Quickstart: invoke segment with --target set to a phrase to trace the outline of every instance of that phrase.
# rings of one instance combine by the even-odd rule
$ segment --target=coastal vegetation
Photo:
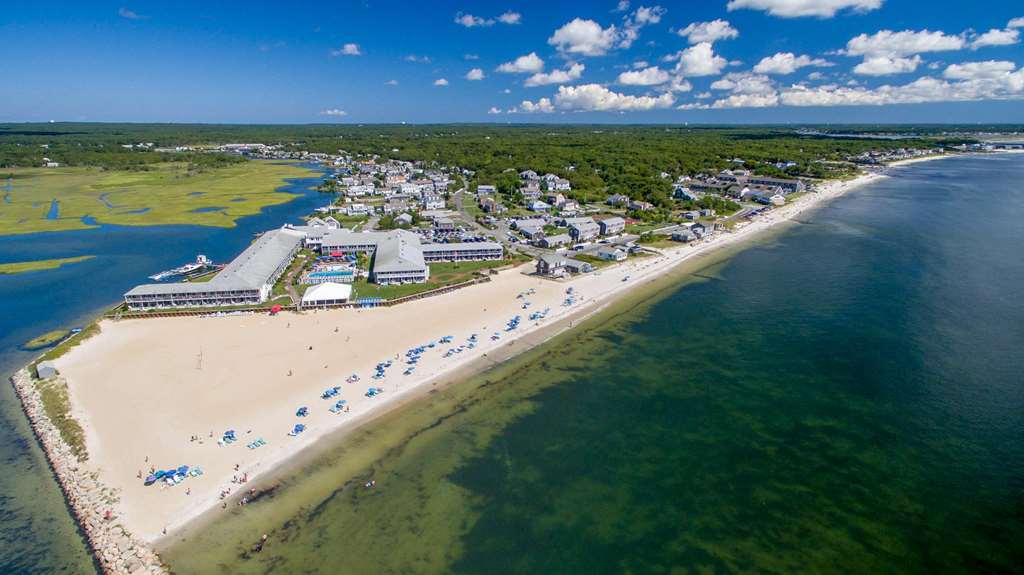
[[[58,329],[47,332],[36,337],[25,343],[22,347],[27,350],[32,351],[41,349],[52,346],[66,338],[70,334],[70,330],[62,329]]]
[[[100,167],[14,168],[0,170],[0,193],[4,194],[0,207],[0,234],[4,235],[92,228],[99,224],[136,225],[180,224],[231,227],[237,218],[257,213],[264,207],[290,201],[294,195],[277,191],[287,178],[307,177],[315,172],[294,165],[261,161],[233,162],[214,169],[196,170],[187,161],[148,164],[146,170],[113,170]]]
[[[8,275],[36,271],[55,269],[65,265],[86,261],[94,258],[96,256],[90,255],[72,257],[32,261],[5,263],[0,264],[0,275]]]
[[[40,356],[35,363],[57,359],[84,341],[100,333],[100,328],[98,323],[94,322],[72,337],[69,337]]]
[[[46,415],[57,429],[61,437],[79,459],[85,461],[88,457],[85,442],[85,435],[82,426],[71,414],[71,409],[67,386],[62,377],[57,377],[45,380],[38,381],[37,384]]]

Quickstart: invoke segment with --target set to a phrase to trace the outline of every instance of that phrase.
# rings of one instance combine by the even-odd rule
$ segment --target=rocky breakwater
[[[119,522],[115,508],[116,494],[102,485],[66,442],[47,414],[37,382],[26,367],[11,376],[11,380],[33,429],[44,451],[69,507],[83,533],[103,573],[116,574],[161,574],[168,573],[159,558],[146,544],[133,537]]]

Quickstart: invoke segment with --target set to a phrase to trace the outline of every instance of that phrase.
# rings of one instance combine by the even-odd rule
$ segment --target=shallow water
[[[1024,303],[1019,296],[1023,278],[1024,157],[990,156],[923,163],[895,170],[893,177],[851,193],[805,218],[805,223],[698,274],[676,288],[621,305],[591,330],[565,334],[549,346],[394,412],[282,479],[273,497],[228,514],[184,540],[165,555],[178,573],[392,573],[945,572],[1015,572],[1024,564]],[[263,532],[271,537],[261,554],[249,550]],[[361,487],[371,477],[377,488]]]
[[[0,263],[91,255],[96,258],[56,269],[0,277],[0,301],[6,302],[0,321],[0,370],[6,383],[0,385],[0,529],[0,573],[81,573],[94,571],[94,567],[33,436],[11,386],[6,381],[9,375],[36,355],[19,349],[20,344],[50,330],[84,325],[103,310],[115,304],[126,290],[147,280],[147,275],[191,261],[200,252],[219,262],[231,259],[252,241],[253,233],[282,225],[286,222],[298,223],[298,218],[327,203],[327,198],[315,190],[321,177],[291,180],[280,189],[297,194],[296,200],[265,208],[260,214],[239,219],[234,228],[213,228],[194,226],[125,227],[104,225],[95,229],[42,233],[0,237]]]

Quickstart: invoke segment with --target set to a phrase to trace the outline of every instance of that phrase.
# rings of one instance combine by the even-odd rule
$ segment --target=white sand
[[[328,432],[363,422],[397,400],[438,384],[440,377],[515,339],[576,312],[595,311],[623,292],[699,254],[747,239],[857,186],[885,176],[871,174],[846,182],[834,182],[742,227],[699,244],[664,250],[664,255],[641,258],[567,281],[551,281],[523,274],[534,264],[503,272],[491,282],[391,308],[323,311],[317,313],[103,321],[101,334],[81,344],[56,363],[68,380],[74,414],[86,430],[90,467],[100,472],[100,481],[120,492],[120,501],[114,508],[119,520],[137,536],[150,542],[160,538],[163,530],[174,531],[203,512],[221,505],[220,492],[230,488],[233,495],[247,488],[231,482],[234,476],[263,474]],[[175,487],[145,486],[136,473],[182,465],[199,466],[206,472]],[[440,345],[425,352],[414,375],[403,376],[405,350],[446,336],[455,336],[453,345]],[[322,390],[339,384],[352,411],[338,415],[327,412],[335,400],[320,400]],[[443,351],[465,343],[472,332],[479,334],[479,346],[443,360]],[[389,358],[396,362],[383,381],[371,380],[374,365]],[[226,447],[216,443],[225,429],[236,429],[240,441]],[[571,285],[583,300],[568,308],[562,304]],[[516,295],[530,288],[537,289],[525,311]],[[507,320],[521,314],[522,325],[512,333],[503,331]],[[542,322],[528,322],[529,313],[546,308],[552,310]],[[383,387],[385,393],[375,398],[363,397],[369,386]],[[299,421],[308,427],[298,438],[286,434]],[[310,416],[301,419],[294,415],[299,406],[309,406]],[[259,437],[268,445],[250,450],[245,445]],[[362,378],[357,384],[344,383],[353,371]],[[498,330],[503,338],[495,343],[489,337]],[[203,440],[191,443],[192,434]]]

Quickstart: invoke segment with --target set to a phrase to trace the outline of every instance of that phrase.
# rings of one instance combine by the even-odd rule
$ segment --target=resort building
[[[385,232],[353,232],[345,230],[338,230],[329,233],[323,237],[320,250],[324,255],[366,253],[372,257],[370,280],[383,285],[398,283],[423,283],[430,277],[427,262],[495,260],[501,259],[504,253],[502,245],[491,242],[449,243],[443,244],[421,244],[419,235],[403,230],[396,230]]]
[[[202,307],[257,304],[265,302],[269,296],[274,284],[303,244],[305,233],[297,229],[281,228],[263,234],[208,282],[153,283],[136,286],[123,296],[128,309],[137,310],[182,307]]]

